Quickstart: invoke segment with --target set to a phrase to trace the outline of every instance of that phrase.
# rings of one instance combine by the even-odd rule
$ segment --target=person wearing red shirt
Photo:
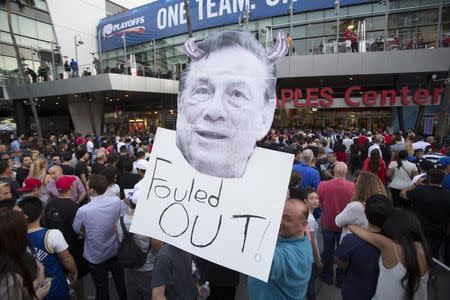
[[[347,167],[345,163],[341,162],[336,162],[334,169],[334,178],[331,180],[321,182],[317,189],[317,193],[319,196],[319,204],[322,210],[323,244],[324,250],[323,248],[322,260],[324,267],[320,277],[326,283],[331,285],[333,281],[334,271],[333,273],[334,252],[339,243],[342,229],[336,225],[335,220],[336,216],[342,211],[351,200],[354,192],[354,183],[345,179],[347,172]],[[344,273],[342,269],[338,268],[336,270],[336,285],[341,286],[343,281]]]
[[[76,141],[75,139],[75,143],[78,147],[78,145],[84,144],[84,140],[81,135],[82,134],[77,134]]]
[[[387,179],[386,175],[387,169],[385,161],[380,157],[380,151],[377,149],[373,149],[371,153],[370,152],[370,157],[366,158],[363,164],[363,170],[371,172],[375,174],[381,181],[385,186],[387,183]]]

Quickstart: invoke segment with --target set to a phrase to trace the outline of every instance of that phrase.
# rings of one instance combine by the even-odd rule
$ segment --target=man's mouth
[[[199,130],[201,131],[196,131],[197,134],[202,137],[206,139],[217,140],[222,140],[228,138],[227,136],[220,133],[209,131],[203,131]]]

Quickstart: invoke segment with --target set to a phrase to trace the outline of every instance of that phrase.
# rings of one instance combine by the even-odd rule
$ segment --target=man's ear
[[[276,99],[274,94],[274,97],[265,101],[262,107],[261,123],[259,127],[257,136],[257,140],[260,140],[265,137],[271,127],[273,121],[276,104]]]

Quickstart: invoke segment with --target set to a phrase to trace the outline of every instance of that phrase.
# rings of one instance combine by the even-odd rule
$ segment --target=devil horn
[[[184,51],[192,60],[193,61],[197,61],[202,58],[205,54],[205,52],[199,48],[198,47],[195,42],[195,38],[190,38],[184,43],[183,47]]]
[[[284,32],[280,30],[277,34],[277,37],[275,45],[268,51],[267,56],[267,61],[272,64],[276,63],[277,60],[281,57],[285,56],[288,50],[288,41],[286,36]]]

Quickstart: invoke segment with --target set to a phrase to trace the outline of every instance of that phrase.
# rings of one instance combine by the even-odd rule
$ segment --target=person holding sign
[[[285,204],[279,231],[279,237],[276,246],[268,282],[266,283],[252,277],[248,277],[248,287],[249,299],[254,300],[263,299],[267,300],[292,299],[304,299],[306,295],[308,283],[311,275],[313,258],[311,243],[305,232],[309,213],[308,207],[302,200],[296,199],[288,199]]]
[[[248,161],[254,150],[256,142],[266,135],[272,123],[276,102],[275,94],[276,74],[275,62],[287,52],[287,40],[285,34],[280,31],[275,46],[267,52],[249,32],[229,30],[217,33],[197,45],[194,39],[189,39],[183,47],[192,61],[185,72],[181,75],[178,102],[178,112],[176,138],[178,147],[189,164],[201,173],[222,178],[239,178],[243,176]]]

